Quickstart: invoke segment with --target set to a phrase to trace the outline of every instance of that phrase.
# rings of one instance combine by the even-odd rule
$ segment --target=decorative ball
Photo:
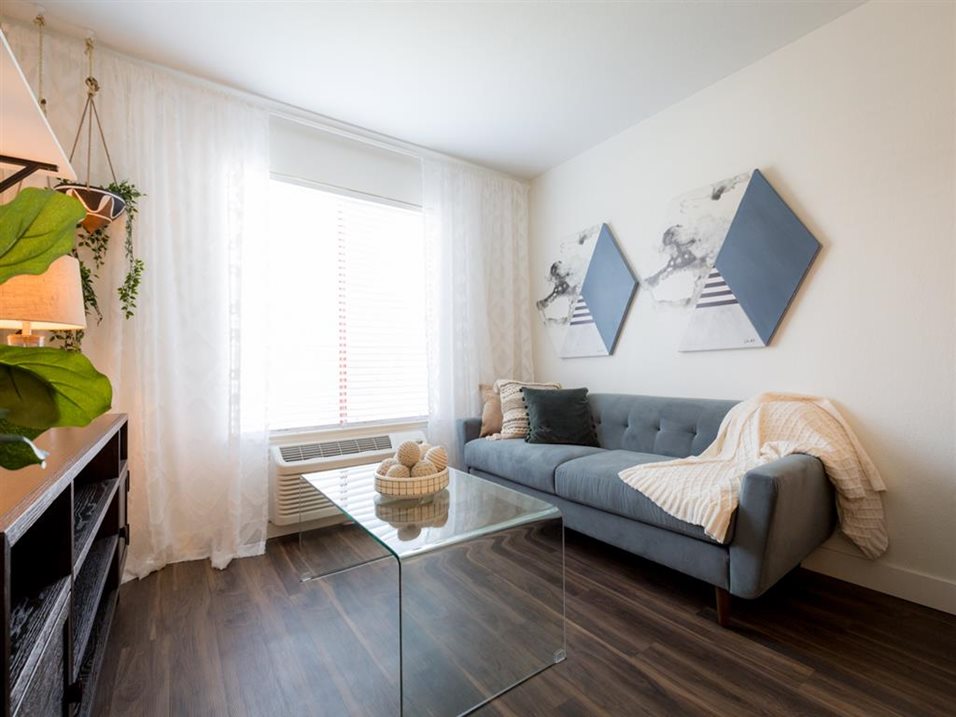
[[[429,476],[439,472],[434,464],[427,460],[421,460],[412,467],[410,474],[412,478],[419,477]]]
[[[410,478],[410,472],[409,468],[401,464],[395,464],[390,467],[387,472],[386,475],[391,478]]]
[[[448,457],[445,448],[441,446],[435,446],[428,451],[425,458],[436,467],[437,471],[441,471],[448,467]]]
[[[418,444],[413,441],[405,441],[399,446],[396,457],[401,464],[409,468],[415,465],[421,459],[421,453]]]
[[[380,463],[377,472],[381,475],[387,475],[389,469],[393,466],[401,464],[394,458],[387,458]]]
[[[421,526],[417,525],[407,525],[398,529],[397,534],[398,539],[404,541],[414,540],[416,538],[421,534]]]
[[[422,442],[424,443],[419,444],[420,456],[420,460],[424,459],[426,455],[428,450],[432,448],[431,444],[426,442]]]

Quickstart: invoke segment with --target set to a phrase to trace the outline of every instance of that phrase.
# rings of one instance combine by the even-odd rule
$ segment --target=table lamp
[[[76,258],[68,255],[56,259],[43,274],[35,275],[24,274],[15,276],[0,284],[0,328],[20,330],[20,334],[7,335],[7,345],[25,347],[38,347],[44,345],[44,336],[32,333],[36,331],[79,330],[86,327],[79,263]]]

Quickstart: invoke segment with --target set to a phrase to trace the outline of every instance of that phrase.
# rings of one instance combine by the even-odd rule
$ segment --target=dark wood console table
[[[3,696],[2,717],[23,716],[88,715],[92,707],[97,675],[103,659],[125,561],[129,535],[126,506],[129,481],[127,462],[127,417],[123,414],[103,415],[84,428],[53,428],[35,442],[50,453],[45,470],[37,465],[17,471],[0,470],[0,576],[2,583],[0,674]]]

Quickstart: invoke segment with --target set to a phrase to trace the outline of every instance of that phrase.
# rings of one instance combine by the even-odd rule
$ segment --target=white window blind
[[[271,223],[269,281],[272,322],[267,332],[269,372],[268,419],[272,430],[341,425],[423,417],[427,412],[424,243],[421,211],[353,198],[273,179],[270,200]]]

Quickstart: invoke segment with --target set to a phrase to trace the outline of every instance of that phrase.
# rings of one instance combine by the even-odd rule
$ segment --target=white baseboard
[[[803,561],[802,566],[810,570],[817,572],[952,614],[956,614],[956,582],[878,561],[873,561],[832,548],[823,546]]]

